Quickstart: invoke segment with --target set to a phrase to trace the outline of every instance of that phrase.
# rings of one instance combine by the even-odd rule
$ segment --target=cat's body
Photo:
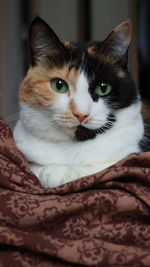
[[[38,18],[32,23],[30,34],[32,58],[32,66],[22,84],[20,90],[20,118],[14,130],[14,136],[17,145],[28,161],[31,169],[37,176],[44,187],[53,187],[99,171],[111,165],[130,154],[141,151],[141,141],[144,135],[144,126],[141,114],[141,104],[139,95],[127,69],[127,52],[130,41],[130,23],[127,21],[118,26],[108,37],[105,41],[82,45],[77,45],[68,43],[62,44],[56,36],[48,26]]]

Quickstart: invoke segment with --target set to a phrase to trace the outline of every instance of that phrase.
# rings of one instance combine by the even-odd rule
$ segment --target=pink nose
[[[72,114],[81,122],[82,122],[90,115],[88,114],[82,114],[78,112]]]

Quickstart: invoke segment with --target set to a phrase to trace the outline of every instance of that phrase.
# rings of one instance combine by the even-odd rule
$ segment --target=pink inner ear
[[[123,37],[124,35],[124,39],[128,39],[129,43],[131,39],[132,28],[131,21],[129,19],[123,22],[114,29],[114,31],[117,35],[118,34],[120,33]]]
[[[131,38],[131,24],[130,20],[126,20],[116,27],[109,36],[105,39],[104,44],[105,49],[107,49],[111,50],[112,54],[116,55],[117,56],[122,57],[127,51],[130,44]]]

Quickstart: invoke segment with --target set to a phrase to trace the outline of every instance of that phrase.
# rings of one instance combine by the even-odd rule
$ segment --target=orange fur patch
[[[62,120],[67,121],[71,123],[75,122],[74,121],[74,119],[73,115],[66,112],[67,113],[63,113],[61,117]]]
[[[73,99],[71,99],[68,105],[70,111],[73,113],[77,112],[77,107]]]
[[[74,44],[69,42],[70,41],[65,41],[64,44],[64,46],[70,49],[75,49],[76,47]]]
[[[89,47],[88,47],[87,51],[89,55],[93,56],[94,54],[95,56],[95,47],[93,46]]]
[[[28,78],[24,80],[21,86],[20,92],[19,95],[20,100],[21,100],[31,105],[36,106],[46,106],[50,104],[54,100],[55,94],[50,91],[49,86],[47,83],[38,83],[38,81],[34,83],[30,78]]]
[[[72,69],[67,71],[65,76],[65,80],[70,81],[74,87],[75,90],[75,87],[76,81],[79,75],[79,70],[75,70],[73,67]]]
[[[34,106],[40,107],[41,106],[47,106],[51,104],[55,99],[57,96],[58,98],[58,93],[54,92],[51,88],[50,85],[50,81],[55,78],[59,78],[62,79],[69,85],[71,84],[74,89],[79,72],[73,68],[70,71],[69,66],[69,64],[67,67],[67,65],[62,68],[55,68],[52,70],[43,68],[42,66],[37,66],[29,69],[27,75],[23,81],[20,87],[19,96],[20,100]]]
[[[40,67],[36,67],[29,69],[29,70],[27,74],[20,87],[19,96],[20,100],[34,106],[46,106],[53,102],[55,97],[55,93],[51,90],[50,91],[49,78],[47,72],[47,71]]]
[[[116,71],[117,76],[120,78],[123,78],[127,75],[120,69],[115,69]]]

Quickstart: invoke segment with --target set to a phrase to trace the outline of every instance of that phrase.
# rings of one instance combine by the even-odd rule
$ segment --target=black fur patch
[[[124,108],[130,105],[137,100],[137,91],[134,84],[129,72],[126,67],[121,65],[121,63],[117,62],[112,66],[111,62],[106,64],[105,65],[102,61],[101,63],[100,57],[93,56],[89,56],[87,53],[82,64],[82,68],[85,73],[87,76],[89,83],[89,92],[93,100],[93,101],[97,102],[98,101],[100,97],[99,96],[95,94],[95,89],[100,83],[105,82],[111,84],[112,88],[111,92],[108,96],[104,97],[103,98],[105,102],[109,105],[114,107],[115,110],[118,109]],[[125,74],[124,77],[119,77],[117,74],[117,70],[119,73],[119,70],[123,72]]]
[[[116,120],[115,116],[111,114],[108,117],[107,122],[101,127],[97,129],[89,129],[82,126],[78,126],[76,131],[75,134],[75,140],[80,141],[86,141],[90,139],[94,139],[97,135],[102,134],[111,129],[113,126]]]

